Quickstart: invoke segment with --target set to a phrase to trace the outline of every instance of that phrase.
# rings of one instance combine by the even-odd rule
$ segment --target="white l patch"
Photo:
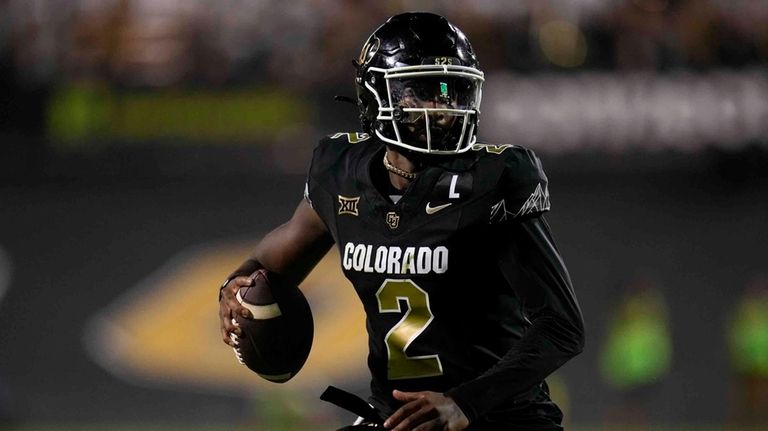
[[[455,199],[460,198],[460,193],[456,192],[456,188],[457,182],[459,175],[454,174],[452,177],[449,192],[449,199]]]

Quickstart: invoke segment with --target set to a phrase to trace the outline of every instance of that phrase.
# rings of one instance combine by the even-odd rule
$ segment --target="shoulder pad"
[[[341,132],[326,136],[320,140],[314,150],[312,161],[310,165],[309,176],[318,180],[324,177],[341,175],[340,173],[347,175],[350,173],[360,157],[362,157],[370,148],[368,144],[356,145],[355,144],[370,140],[371,136],[361,132]]]
[[[503,219],[536,215],[549,210],[550,206],[548,181],[540,160],[532,150],[516,145],[493,145],[480,149],[492,154],[493,159],[497,157],[499,162],[504,164],[504,170],[499,187],[504,197],[500,205],[504,207],[503,215]]]
[[[370,135],[360,132],[341,132],[329,135],[320,140],[314,151],[313,159],[310,171],[316,173],[324,171],[341,159],[347,153],[353,150],[357,146],[349,144],[355,144],[366,141],[370,139]]]
[[[517,146],[510,144],[503,144],[499,145],[491,144],[476,143],[470,148],[474,151],[484,151],[491,154],[502,154],[506,149],[517,147]]]
[[[504,163],[506,172],[507,179],[530,177],[547,181],[540,160],[532,150],[518,145],[506,144],[497,145],[493,144],[474,144],[471,150],[480,152],[479,156],[482,158],[491,159],[498,163]]]
[[[305,198],[329,228],[333,236],[337,234],[332,221],[336,211],[335,207],[340,190],[348,188],[349,184],[354,184],[358,168],[364,158],[372,151],[377,151],[379,147],[368,142],[358,145],[354,145],[371,139],[369,135],[357,132],[331,134],[320,140],[315,148],[308,172],[305,190]]]
[[[326,139],[337,140],[344,140],[350,144],[354,144],[365,141],[371,138],[369,134],[361,132],[338,132],[331,135],[328,135]]]

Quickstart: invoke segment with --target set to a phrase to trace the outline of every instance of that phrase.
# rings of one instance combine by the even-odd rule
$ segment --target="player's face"
[[[444,142],[455,126],[461,122],[456,120],[461,116],[451,110],[468,109],[474,99],[475,86],[470,80],[454,77],[428,76],[411,79],[390,80],[390,88],[394,106],[402,108],[398,121],[404,128],[410,136],[423,143],[427,142],[427,129],[429,129],[430,138],[434,146],[451,146]]]

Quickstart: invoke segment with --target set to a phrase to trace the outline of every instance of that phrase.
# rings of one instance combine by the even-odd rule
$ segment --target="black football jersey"
[[[340,133],[322,140],[315,150],[307,181],[306,198],[324,222],[337,244],[344,274],[353,284],[366,312],[369,349],[368,365],[372,376],[372,404],[389,415],[400,405],[391,396],[391,390],[444,392],[483,373],[496,364],[521,338],[530,324],[523,312],[521,302],[498,267],[499,225],[535,216],[550,208],[547,180],[537,157],[529,150],[513,145],[475,145],[468,153],[442,158],[422,170],[396,204],[378,190],[373,181],[371,171],[383,169],[384,143],[361,133]]]

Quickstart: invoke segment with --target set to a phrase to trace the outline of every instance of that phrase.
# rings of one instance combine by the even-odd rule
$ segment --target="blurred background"
[[[301,198],[306,167],[317,139],[330,133],[358,130],[356,108],[333,100],[334,95],[354,96],[352,63],[367,36],[390,15],[416,9],[444,14],[470,37],[486,74],[480,139],[529,146],[540,155],[549,176],[552,210],[548,217],[572,276],[587,324],[587,349],[550,378],[554,397],[565,410],[568,428],[580,430],[755,430],[768,428],[768,21],[768,0],[531,0],[525,1],[161,0],[0,0],[0,429],[331,430],[352,418],[317,399],[329,383],[367,396],[362,309],[331,253],[302,285],[313,307],[317,334],[311,357],[299,376],[283,386],[267,383],[238,365],[218,334],[216,288],[261,236],[287,218]]]

